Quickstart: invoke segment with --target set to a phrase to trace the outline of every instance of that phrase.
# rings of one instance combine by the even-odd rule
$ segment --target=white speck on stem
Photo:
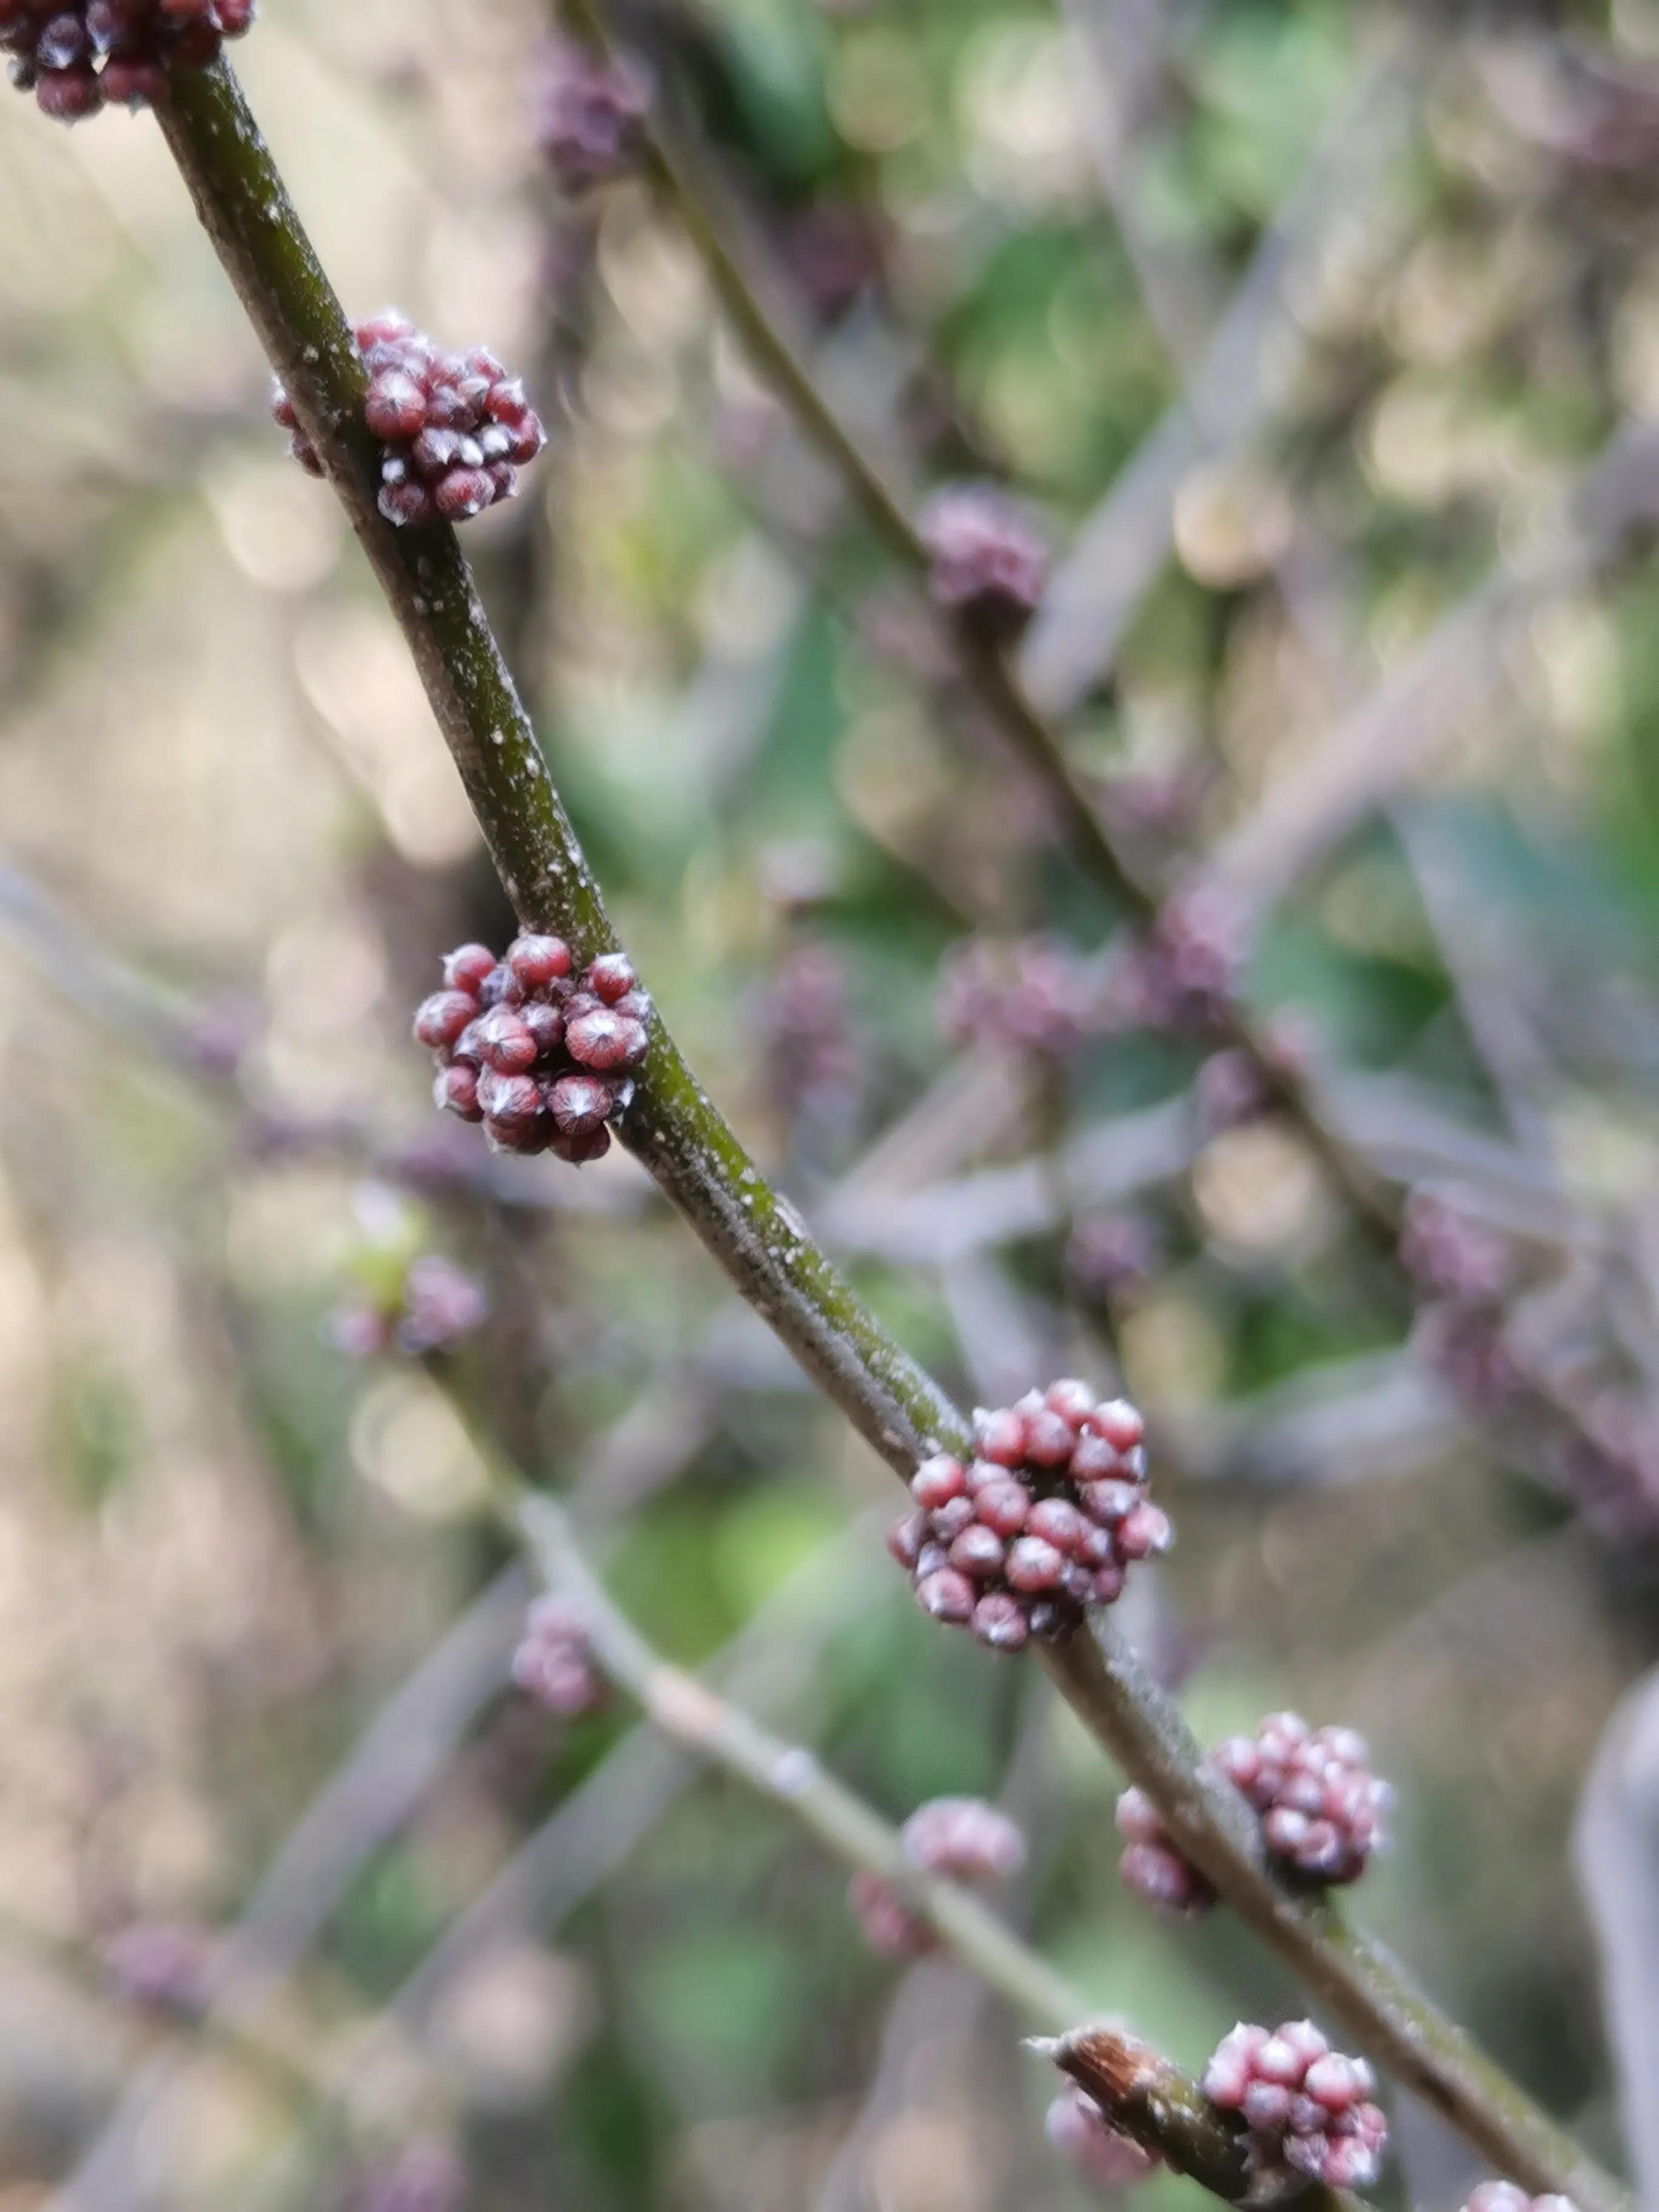
[[[771,1784],[775,1792],[785,1798],[799,1798],[816,1782],[819,1771],[817,1762],[810,1752],[798,1747],[793,1747],[778,1759],[771,1771]]]
[[[497,726],[490,731],[490,742],[498,748],[503,747],[505,742],[504,732]]]

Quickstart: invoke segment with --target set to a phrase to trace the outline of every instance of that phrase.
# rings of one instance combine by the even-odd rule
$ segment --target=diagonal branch
[[[550,1589],[569,1598],[581,1614],[593,1655],[606,1674],[636,1701],[659,1732],[731,1774],[790,1814],[846,1863],[887,1882],[967,1966],[1029,2020],[1060,2029],[1060,2042],[1035,2045],[1077,2078],[1113,2124],[1163,2160],[1230,2203],[1256,2203],[1239,2135],[1222,2119],[1196,2082],[1161,2054],[1112,2028],[1077,2029],[1087,2008],[1075,1992],[988,1907],[963,1887],[915,1865],[899,1832],[827,1771],[811,1752],[770,1732],[738,1705],[660,1657],[613,1603],[580,1553],[562,1510],[544,1496],[521,1492],[501,1501],[508,1525],[530,1551]],[[1295,2195],[1300,2212],[1359,2212],[1359,2199],[1317,2185]],[[1116,2069],[1097,2063],[1088,2080],[1062,2053],[1109,2047],[1120,2059]]]
[[[396,532],[376,513],[369,436],[359,418],[363,379],[348,326],[233,75],[224,64],[178,76],[161,124],[205,226],[331,479],[404,632],[504,883],[525,925],[567,936],[586,958],[616,944],[603,901],[556,795],[451,530]],[[1241,1839],[1243,1801],[1218,1802],[1174,1707],[1129,1664],[1112,1638],[1078,1637],[1049,1663],[1084,1720],[1154,1797],[1179,1840],[1246,1917],[1300,1965],[1312,1961],[1343,2021],[1510,2176],[1532,2188],[1573,2194],[1583,2212],[1613,2212],[1624,2203],[1617,2185],[1413,1990],[1389,1962],[1279,1889]],[[880,1455],[907,1475],[923,1448],[967,1449],[967,1425],[943,1393],[870,1314],[809,1236],[792,1205],[770,1189],[653,1016],[649,1054],[623,1137],[742,1293]]]

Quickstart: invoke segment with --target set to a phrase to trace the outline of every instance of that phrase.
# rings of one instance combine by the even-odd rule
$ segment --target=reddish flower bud
[[[530,1069],[538,1057],[537,1037],[513,1009],[499,1005],[483,1016],[477,1024],[477,1045],[487,1066],[502,1074],[520,1074]]]
[[[590,963],[584,978],[585,986],[606,1005],[613,1006],[635,989],[638,979],[626,956],[620,953],[608,953],[598,957]]]
[[[467,1121],[483,1121],[483,1114],[477,1103],[477,1075],[476,1068],[463,1061],[455,1061],[440,1070],[434,1085],[434,1097],[436,1105]]]
[[[538,991],[569,975],[572,963],[570,951],[562,939],[550,935],[524,934],[517,938],[507,950],[507,963],[526,991]]]
[[[945,1504],[951,1498],[963,1495],[965,1486],[964,1470],[959,1462],[940,1454],[921,1462],[911,1480],[910,1491],[918,1505],[929,1511]]]
[[[642,1024],[603,1008],[566,1020],[566,1046],[572,1057],[584,1065],[604,1072],[636,1065],[646,1054],[648,1039]]]
[[[420,385],[404,371],[389,368],[372,378],[364,402],[364,416],[368,428],[379,437],[389,443],[416,439],[423,428],[427,412],[427,398]]]
[[[562,1076],[547,1087],[546,1105],[561,1134],[567,1137],[587,1136],[604,1123],[612,1106],[612,1094],[608,1085],[593,1077],[578,1073]]]
[[[413,1030],[417,1041],[428,1048],[440,1048],[453,1045],[477,1012],[476,999],[459,990],[447,990],[429,996],[417,1010]]]

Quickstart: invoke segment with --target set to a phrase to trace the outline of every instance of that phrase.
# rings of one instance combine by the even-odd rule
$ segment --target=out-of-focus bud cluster
[[[255,19],[255,0],[0,0],[0,52],[11,55],[9,75],[15,88],[33,93],[43,112],[72,123],[109,104],[146,106],[164,97],[171,69],[206,67],[216,58],[225,39],[241,36]]]
[[[195,1921],[136,1922],[111,1936],[102,1946],[102,1961],[112,1989],[125,2002],[178,2020],[195,2019],[203,2012],[210,2000],[219,1941],[210,1929]]]
[[[1515,1280],[1514,1258],[1507,1240],[1432,1193],[1416,1191],[1407,1200],[1399,1246],[1400,1259],[1421,1294],[1413,1340],[1414,1347],[1462,1401],[1485,1414],[1500,1412],[1515,1401],[1522,1381],[1504,1341],[1505,1298]]]
[[[1533,2197],[1512,2182],[1498,2180],[1480,2184],[1472,2192],[1462,2212],[1577,2212],[1573,2200],[1559,2194],[1547,2194]]]
[[[1392,1792],[1370,1769],[1365,1742],[1354,1730],[1337,1726],[1314,1730],[1297,1714],[1283,1712],[1268,1716],[1255,1735],[1230,1738],[1210,1754],[1210,1763],[1245,1796],[1261,1818],[1264,1845],[1280,1868],[1319,1887],[1357,1881],[1385,1836],[1383,1824]],[[1127,1844],[1119,1869],[1127,1885],[1155,1907],[1172,1914],[1192,1915],[1214,1903],[1214,1893],[1203,1875],[1181,1855],[1146,1794],[1132,1787],[1119,1798],[1115,1820]]]
[[[933,601],[977,635],[999,643],[1018,636],[1039,605],[1048,576],[1048,553],[1040,538],[1005,495],[990,485],[966,484],[949,488],[935,495],[922,515],[919,529],[929,558],[928,588]]]
[[[1068,1241],[1066,1256],[1066,1279],[1076,1296],[1087,1303],[1109,1305],[1116,1301],[1133,1299],[1147,1289],[1166,1256],[1164,1237],[1156,1218],[1133,1208],[1089,1214],[1078,1221]]]
[[[513,1658],[512,1676],[518,1687],[562,1719],[580,1717],[603,1701],[605,1683],[593,1659],[586,1624],[577,1608],[554,1595],[540,1597],[530,1608],[524,1636]]]
[[[601,954],[574,981],[570,948],[556,936],[524,935],[514,940],[503,961],[482,945],[465,945],[445,958],[444,988],[424,1000],[415,1015],[414,1036],[438,1057],[434,1103],[466,1121],[481,1122],[495,1149],[519,1153],[549,1152],[573,1164],[603,1158],[610,1145],[609,1121],[632,1097],[631,1073],[647,1056],[650,1004],[627,959],[620,954]]]
[[[911,1815],[901,1832],[907,1856],[920,1869],[960,1882],[982,1886],[1008,1880],[1024,1865],[1027,1846],[1019,1828],[997,1808],[979,1799],[950,1797],[929,1801]],[[909,1910],[896,1889],[878,1876],[865,1869],[853,1877],[848,1899],[870,1947],[884,1956],[915,1958],[937,1948],[938,1941],[932,1929]]]
[[[1263,2185],[1288,2180],[1297,2173],[1334,2189],[1365,2189],[1376,2183],[1388,2134],[1386,2118],[1370,2096],[1376,2082],[1366,2062],[1333,2051],[1325,2035],[1310,2021],[1302,2020],[1273,2030],[1242,2022],[1222,2040],[1202,2078],[1205,2094],[1219,2109],[1241,2115],[1247,2128],[1251,2170]]]
[[[1166,900],[1149,929],[1130,951],[1113,980],[1110,995],[1113,1018],[1120,1024],[1206,1038],[1224,1034],[1233,1005],[1246,951],[1245,930],[1232,902],[1219,891],[1200,888],[1175,894]]]
[[[1045,2131],[1050,2144],[1066,2158],[1084,2180],[1102,2191],[1117,2191],[1147,2178],[1158,2162],[1132,2138],[1109,2124],[1096,2101],[1074,2085],[1068,2085],[1052,2100],[1045,2117]]]
[[[397,2152],[365,2162],[357,2171],[349,2196],[349,2212],[460,2212],[465,2192],[465,2175],[457,2155],[447,2143],[434,2139],[414,2142]]]
[[[1524,1285],[1520,1256],[1510,1240],[1433,1193],[1416,1191],[1407,1202],[1398,1250],[1420,1294],[1411,1339],[1413,1349],[1468,1407],[1480,1417],[1496,1418],[1525,1438],[1592,1525],[1615,1540],[1650,1541],[1659,1531],[1659,1421],[1647,1392],[1628,1382],[1579,1375],[1555,1387],[1522,1364],[1511,1340],[1511,1311]]]
[[[756,1025],[762,1047],[768,1095],[777,1111],[790,1121],[805,1114],[829,1122],[848,1118],[855,1101],[862,1070],[860,1055],[849,1019],[846,963],[832,946],[805,938],[787,949],[757,1007]]]
[[[916,1510],[893,1527],[888,1541],[893,1555],[910,1573],[918,1603],[935,1620],[965,1627],[992,1650],[1016,1652],[1032,1637],[1057,1643],[1076,1629],[1088,1604],[1111,1604],[1121,1593],[1128,1564],[1167,1549],[1173,1538],[1168,1517],[1146,1497],[1142,1418],[1126,1401],[1096,1401],[1088,1384],[1070,1379],[1029,1394],[1012,1407],[975,1412],[973,1461],[938,1455],[922,1462],[910,1483]]]
[[[396,1349],[414,1358],[453,1349],[479,1328],[488,1312],[488,1302],[478,1281],[439,1254],[424,1254],[410,1260],[399,1276],[386,1284],[379,1296],[359,1296],[340,1304],[329,1318],[329,1336],[337,1349],[354,1358],[368,1360]]]
[[[778,257],[819,320],[834,324],[880,283],[891,241],[890,225],[878,210],[842,201],[823,201],[789,216],[781,228]]]
[[[1058,1058],[1074,1051],[1089,1035],[1091,1024],[1091,982],[1085,963],[1064,944],[1048,937],[1034,936],[1009,942],[975,938],[951,950],[941,970],[937,1009],[940,1029],[951,1042],[978,1049]]]
[[[538,94],[536,122],[538,139],[555,179],[562,191],[576,196],[638,169],[646,143],[648,88],[642,76],[631,66],[610,61],[573,41],[557,40],[546,48]]]
[[[366,425],[381,443],[380,512],[397,527],[465,521],[518,492],[518,468],[534,459],[545,443],[545,431],[522,386],[486,348],[463,354],[444,352],[402,315],[390,310],[358,325],[354,337],[369,379],[363,407]],[[270,402],[273,418],[290,433],[290,452],[310,473],[321,474],[321,462],[301,429],[289,393],[278,384]]]

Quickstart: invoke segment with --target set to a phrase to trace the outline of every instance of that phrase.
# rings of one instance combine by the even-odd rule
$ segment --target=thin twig
[[[1620,426],[1523,544],[1443,617],[1422,641],[1323,739],[1316,753],[1273,783],[1258,805],[1224,836],[1206,866],[1206,878],[1249,915],[1258,915],[1334,853],[1364,820],[1420,777],[1440,749],[1504,678],[1504,651],[1542,606],[1569,593],[1617,556],[1635,531],[1659,512],[1659,432],[1650,421]]]
[[[374,507],[375,454],[360,411],[364,380],[349,328],[230,70],[225,64],[179,76],[160,119],[203,220],[343,502],[405,635],[503,881],[526,926],[559,932],[586,957],[616,943],[600,896],[550,781],[451,530],[394,531]],[[1574,2195],[1584,2212],[1611,2212],[1624,2201],[1616,2185],[1376,1954],[1277,1887],[1239,1835],[1249,1809],[1231,1792],[1216,1803],[1201,1761],[1168,1700],[1130,1666],[1110,1637],[1077,1637],[1048,1663],[1081,1716],[1153,1795],[1182,1844],[1259,1929],[1304,1967],[1352,2030],[1518,2182]],[[653,1016],[649,1054],[623,1135],[735,1284],[863,1436],[902,1474],[927,1448],[969,1449],[967,1425],[943,1393],[869,1314],[810,1237],[793,1207],[769,1188]]]
[[[649,179],[681,224],[702,261],[720,304],[741,340],[803,430],[839,477],[866,521],[901,564],[924,578],[931,563],[927,546],[904,506],[824,398],[817,382],[720,233],[688,150],[679,144],[672,125],[658,112],[649,121],[645,156]],[[956,644],[967,676],[1006,741],[1048,793],[1066,837],[1096,879],[1133,912],[1149,912],[1153,899],[1108,837],[1095,805],[1070,763],[1063,739],[1027,696],[1004,652],[960,633]],[[598,46],[611,45],[605,0],[568,0],[572,18]]]
[[[1291,307],[1299,279],[1329,250],[1333,231],[1345,213],[1375,225],[1382,179],[1401,151],[1432,48],[1420,28],[1389,38],[1339,103],[1305,168],[1267,228],[1180,395],[1079,528],[1065,558],[1058,563],[1020,656],[1027,690],[1049,714],[1068,712],[1108,673],[1135,612],[1170,556],[1176,494],[1190,471],[1242,449],[1281,404],[1305,348]],[[1086,100],[1099,59],[1085,21],[1089,0],[1061,0],[1074,28],[1073,45]]]
[[[325,1927],[350,1880],[380,1845],[404,1826],[412,1808],[449,1761],[484,1703],[500,1690],[521,1623],[529,1584],[521,1565],[514,1561],[473,1602],[390,1699],[288,1837],[210,1968],[201,2032],[210,2039],[252,2033],[275,1992]],[[62,2212],[118,2212],[136,2200],[132,2157],[141,2133],[156,2106],[185,2078],[198,2055],[192,2046],[161,2050],[130,2080],[118,2102],[51,2201]]]

